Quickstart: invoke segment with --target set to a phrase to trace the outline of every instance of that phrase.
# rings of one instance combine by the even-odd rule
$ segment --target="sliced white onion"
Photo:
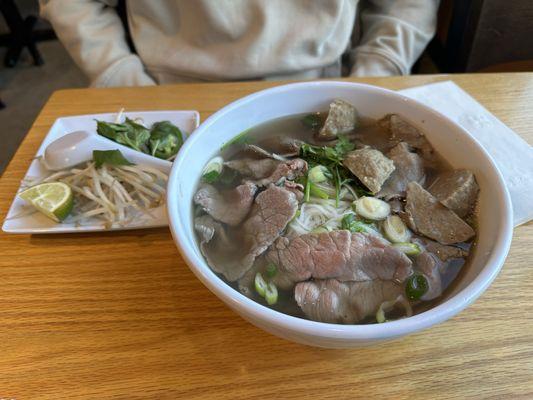
[[[390,205],[384,201],[373,197],[363,197],[355,201],[355,210],[357,214],[366,219],[373,220],[382,220],[386,218],[390,213]]]
[[[399,243],[408,242],[411,237],[411,233],[405,224],[398,215],[389,215],[383,223],[382,226],[385,237],[389,240],[394,243]]]

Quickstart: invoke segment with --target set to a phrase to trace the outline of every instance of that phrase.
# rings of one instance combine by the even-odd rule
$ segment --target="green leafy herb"
[[[147,128],[142,125],[137,123],[127,117],[125,122],[121,124],[109,123],[102,121],[97,121],[97,133],[116,142],[142,152],[147,153],[147,142],[150,137],[150,133]]]
[[[96,168],[100,168],[104,163],[114,166],[129,165],[134,165],[127,160],[119,150],[93,150],[93,160],[95,163]]]
[[[320,127],[322,123],[322,120],[319,113],[312,113],[314,114],[309,114],[305,116],[301,119],[302,124],[309,128],[314,129],[316,129]]]
[[[164,159],[168,159],[177,154],[183,143],[183,135],[179,128],[168,121],[161,121],[153,124],[150,133],[150,137],[149,141],[151,153],[154,156]]]
[[[342,186],[351,185],[350,189],[354,190],[357,193],[364,189],[353,176],[349,170],[343,166],[343,161],[346,154],[355,148],[355,144],[351,142],[346,136],[339,135],[335,146],[316,146],[305,143],[301,146],[300,153],[300,157],[307,161],[310,166],[322,165],[328,170],[335,186],[336,192],[335,198],[338,207],[340,193]]]
[[[335,150],[338,155],[343,158],[346,154],[347,153],[355,149],[355,144],[351,142],[350,141],[347,137],[343,135],[339,135],[338,138],[337,142],[335,145]]]
[[[237,135],[227,142],[222,145],[221,150],[222,151],[229,147],[230,146],[236,144],[249,144],[250,142],[249,133],[252,129],[250,128],[243,131]]]

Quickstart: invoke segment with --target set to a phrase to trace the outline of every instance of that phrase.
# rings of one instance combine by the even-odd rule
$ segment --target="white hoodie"
[[[407,74],[433,35],[439,0],[369,0],[361,2],[361,14],[357,16],[359,0],[127,0],[128,24],[137,54],[131,52],[126,42],[123,26],[115,10],[117,0],[41,0],[41,12],[52,24],[58,36],[80,68],[90,77],[93,86],[125,86],[194,81],[253,79],[298,79],[340,76],[340,57],[345,53],[349,55],[352,75],[386,75]]]

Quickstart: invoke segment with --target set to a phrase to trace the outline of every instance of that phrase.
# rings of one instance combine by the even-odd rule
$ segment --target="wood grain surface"
[[[178,399],[265,399],[298,398],[329,399],[354,398],[427,399],[533,399],[533,223],[516,228],[510,254],[500,275],[483,296],[464,312],[443,324],[402,339],[362,349],[328,350],[293,344],[257,329],[229,310],[195,278],[181,258],[167,228],[100,234],[26,235],[0,235],[0,398],[29,399]],[[0,215],[3,219],[29,163],[54,120],[60,116],[117,111],[121,106],[129,110],[198,109],[203,119],[227,103],[252,92],[281,83],[266,82],[241,83],[195,84],[140,88],[64,90],[55,93],[43,109],[0,181]],[[532,145],[533,141],[533,73],[442,76],[418,76],[357,80],[397,90],[451,78]]]

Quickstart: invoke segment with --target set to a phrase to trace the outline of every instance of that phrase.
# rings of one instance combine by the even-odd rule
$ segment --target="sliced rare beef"
[[[257,191],[257,186],[251,183],[245,183],[235,188],[222,191],[218,191],[214,186],[207,184],[202,184],[194,196],[194,203],[200,205],[204,211],[210,215],[216,220],[234,226],[240,224],[248,214],[252,206],[254,196]]]
[[[405,142],[419,151],[426,160],[430,159],[434,152],[432,147],[425,137],[417,128],[406,121],[396,114],[389,114],[378,121],[379,125],[389,130],[390,134],[389,140],[392,145],[395,145],[401,142]]]
[[[258,186],[267,186],[271,184],[278,184],[282,183],[287,180],[292,181],[304,175],[307,171],[307,162],[301,159],[297,158],[278,164],[272,173],[264,178],[252,181],[252,182]]]
[[[353,130],[357,125],[358,115],[356,109],[350,104],[342,100],[335,100],[330,105],[328,115],[324,124],[317,136],[318,139],[323,140],[332,140],[338,135],[347,133]]]
[[[420,234],[445,245],[457,243],[468,240],[476,234],[473,229],[453,212],[442,204],[430,193],[424,189],[416,182],[410,182],[407,187],[407,193],[404,218],[411,229]]]
[[[257,196],[250,214],[241,227],[227,229],[208,216],[197,217],[195,221],[195,228],[201,239],[201,249],[209,264],[215,271],[221,273],[230,281],[235,281],[242,277],[252,266],[257,256],[263,253],[279,236],[289,222],[295,215],[298,205],[297,199],[293,193],[281,187],[272,185]],[[234,247],[235,242],[240,244],[238,248]]]
[[[301,184],[291,181],[287,180],[283,183],[283,187],[287,190],[295,194],[296,198],[299,203],[301,203],[304,197],[304,186]]]
[[[387,153],[387,157],[394,163],[395,168],[388,179],[384,183],[377,196],[389,199],[401,197],[405,197],[405,191],[409,182],[416,182],[423,185],[425,176],[424,165],[423,161],[419,155],[410,151],[408,143],[400,142]]]
[[[464,217],[471,213],[475,205],[478,196],[479,188],[474,175],[471,171],[461,169],[445,172],[438,176],[427,190],[436,197],[440,202],[453,211],[460,217]]]
[[[340,230],[324,233],[305,234],[291,239],[280,237],[269,250],[266,254],[266,260],[278,266],[278,272],[274,278],[275,284],[284,289],[288,289],[298,282],[305,281],[311,278],[320,279],[336,279],[340,281],[366,281],[376,279],[402,281],[412,273],[411,262],[407,256],[391,246],[384,240],[378,237],[361,233],[351,233],[346,230]]]
[[[194,219],[194,226],[200,240],[200,249],[211,269],[216,272],[222,274],[228,279],[232,276],[233,264],[239,264],[241,255],[232,251],[233,241],[233,236],[231,230],[228,232],[227,228],[220,223],[216,221],[209,215],[203,215]],[[224,260],[224,262],[219,261]]]
[[[242,245],[247,251],[243,263],[247,266],[246,271],[250,268],[256,257],[263,253],[280,235],[295,215],[298,207],[298,203],[295,194],[282,187],[271,185],[258,195],[254,204],[249,218],[244,222],[242,227],[243,237]],[[241,273],[237,278],[242,277]]]
[[[246,178],[253,179],[261,179],[267,177],[273,173],[278,165],[282,162],[269,158],[259,159],[245,158],[240,159],[232,160],[224,162],[224,165],[233,170],[237,172],[242,176]]]
[[[367,147],[349,152],[346,155],[343,162],[344,166],[350,170],[373,194],[379,192],[383,184],[395,170],[394,162],[386,157],[378,150]]]
[[[446,245],[443,245],[437,242],[425,238],[419,237],[415,237],[412,241],[420,246],[424,249],[431,253],[435,254],[439,259],[445,262],[451,259],[462,258],[466,258],[469,253],[468,251],[458,247]]]
[[[358,282],[340,282],[334,279],[299,282],[295,288],[295,300],[308,318],[319,322],[351,324],[359,322],[368,317],[375,315],[380,305],[385,301],[393,301],[403,294],[403,286],[388,280],[374,280]]]

